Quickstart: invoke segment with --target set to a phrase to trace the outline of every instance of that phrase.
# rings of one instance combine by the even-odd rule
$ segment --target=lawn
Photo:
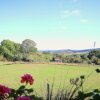
[[[60,83],[61,83],[61,87],[65,85],[63,84],[68,85],[69,83],[69,79],[71,78],[75,78],[81,76],[79,75],[83,75],[87,76],[92,72],[93,72],[92,75],[91,74],[89,78],[87,78],[87,79],[84,86],[85,87],[85,91],[92,90],[90,89],[100,88],[100,74],[97,74],[95,71],[96,68],[99,68],[96,66],[72,66],[64,65],[48,64],[19,64],[3,65],[3,63],[1,63],[0,66],[0,84],[3,84],[7,86],[12,88],[16,88],[21,84],[20,82],[20,78],[22,75],[27,73],[32,74],[32,75],[35,80],[34,85],[32,86],[36,91],[36,92],[40,94],[44,92],[45,89],[46,91],[46,84],[47,82],[51,83],[54,82],[55,90],[58,88]]]

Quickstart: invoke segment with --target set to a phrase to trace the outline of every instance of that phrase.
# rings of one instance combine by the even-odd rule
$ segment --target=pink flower
[[[22,96],[23,97],[18,97],[17,100],[31,100],[30,97]]]
[[[0,94],[4,96],[9,95],[7,94],[11,93],[11,89],[10,89],[7,87],[3,85],[0,85]]]
[[[31,85],[32,85],[34,81],[33,77],[29,74],[25,74],[25,75],[21,77],[21,83],[25,83],[25,82],[30,84]]]

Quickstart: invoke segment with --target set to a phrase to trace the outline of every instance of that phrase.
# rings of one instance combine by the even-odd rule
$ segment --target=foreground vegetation
[[[63,87],[68,86],[70,86],[70,81],[68,80],[73,79],[80,78],[80,75],[85,76],[86,80],[83,86],[84,88],[85,93],[86,93],[92,90],[96,89],[100,89],[100,80],[99,82],[100,74],[95,73],[95,69],[100,68],[96,66],[80,66],[82,65],[76,66],[72,66],[56,64],[55,65],[53,64],[15,64],[1,63],[0,66],[0,83],[11,88],[18,89],[19,86],[21,86],[21,83],[19,81],[21,76],[28,73],[32,75],[34,79],[34,83],[33,86],[31,86],[34,90],[34,94],[39,96],[40,97],[45,97],[46,94],[47,96],[47,83],[49,83],[50,88],[52,87],[52,83],[54,84],[53,87],[53,94],[56,94],[58,90],[59,89],[63,89]],[[30,86],[27,86],[28,89]],[[89,74],[89,78],[88,76]],[[49,98],[48,100],[50,100]]]

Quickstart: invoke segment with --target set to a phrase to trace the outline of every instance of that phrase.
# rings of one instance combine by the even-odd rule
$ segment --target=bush
[[[20,54],[18,54],[13,57],[13,61],[21,61],[22,59],[22,55]]]

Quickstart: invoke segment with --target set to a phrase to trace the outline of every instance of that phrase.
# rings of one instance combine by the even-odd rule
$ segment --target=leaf
[[[23,85],[21,86],[20,86],[18,90],[24,90],[25,88],[25,86]]]
[[[31,89],[25,89],[28,93],[32,93],[34,91],[31,87]]]

